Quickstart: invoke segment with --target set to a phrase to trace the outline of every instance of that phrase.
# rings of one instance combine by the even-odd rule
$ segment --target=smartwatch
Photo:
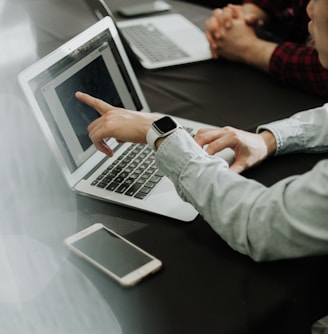
[[[151,148],[156,151],[156,141],[160,138],[166,137],[167,136],[175,131],[179,128],[182,128],[182,126],[169,116],[165,116],[153,122],[152,125],[148,131],[146,137],[147,142],[150,147]]]

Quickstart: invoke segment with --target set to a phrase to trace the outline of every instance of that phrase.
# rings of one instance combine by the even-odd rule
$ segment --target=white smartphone
[[[65,239],[64,242],[71,250],[103,271],[123,286],[132,286],[148,275],[157,271],[162,267],[162,262],[158,259],[143,250],[113,231],[104,226],[103,224],[97,223]]]
[[[142,15],[153,14],[162,12],[167,11],[171,9],[171,5],[170,5],[166,2],[162,0],[157,0],[153,1],[149,1],[147,2],[134,5],[126,6],[119,9],[118,8],[118,13],[123,16],[126,17],[133,17]]]

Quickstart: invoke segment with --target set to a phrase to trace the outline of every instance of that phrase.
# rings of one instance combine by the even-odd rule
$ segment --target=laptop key
[[[155,161],[155,155],[148,146],[140,144],[135,144],[128,147],[128,149],[109,166],[97,177],[92,181],[91,185],[128,196],[132,196],[139,199],[144,199],[156,186],[161,180],[164,175],[158,170]]]
[[[113,182],[110,183],[106,188],[107,190],[114,191],[119,185],[119,183],[113,181]]]
[[[124,183],[120,185],[115,191],[115,192],[120,193],[124,193],[130,186],[130,184],[128,184]]]
[[[138,199],[144,199],[148,194],[142,192],[138,192],[134,197]]]
[[[131,186],[125,193],[126,195],[130,196],[134,196],[141,186],[141,184],[135,184]]]

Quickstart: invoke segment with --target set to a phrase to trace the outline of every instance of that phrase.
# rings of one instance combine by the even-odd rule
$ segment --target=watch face
[[[161,118],[153,123],[153,124],[160,133],[164,134],[173,130],[177,128],[178,125],[177,124],[171,117],[167,116]]]

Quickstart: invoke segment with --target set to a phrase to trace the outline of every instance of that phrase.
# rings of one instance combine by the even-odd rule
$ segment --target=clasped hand
[[[257,39],[255,28],[260,24],[267,20],[267,16],[258,6],[251,4],[245,4],[243,5],[229,5],[223,8],[218,8],[214,10],[212,16],[205,22],[205,33],[210,45],[212,56],[216,59],[221,56],[230,60],[237,61],[245,61],[245,57],[244,54],[250,49]]]

